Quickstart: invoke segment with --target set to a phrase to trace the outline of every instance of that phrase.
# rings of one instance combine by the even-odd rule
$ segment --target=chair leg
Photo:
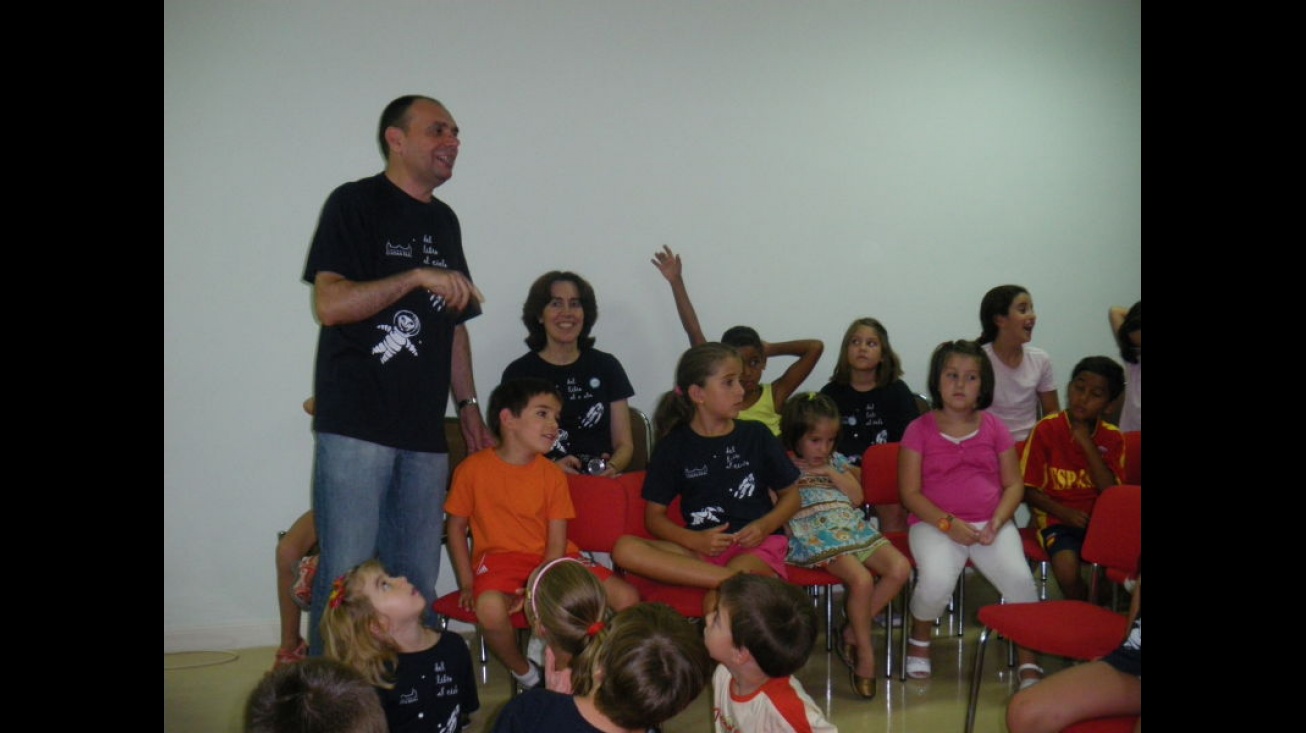
[[[957,628],[956,637],[964,637],[965,617],[965,585],[966,575],[964,567],[959,577],[956,592],[957,602],[956,607]]]
[[[833,589],[831,586],[826,586],[821,589],[821,592],[824,597],[826,629],[827,629],[826,640],[826,649],[827,653],[833,650],[833,635],[836,631],[834,624],[834,614]]]
[[[982,678],[985,649],[991,631],[986,625],[980,633],[976,650],[970,691],[964,733],[973,733],[980,686]]]

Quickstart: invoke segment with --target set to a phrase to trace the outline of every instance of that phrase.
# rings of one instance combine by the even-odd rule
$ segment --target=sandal
[[[308,649],[305,641],[301,639],[299,643],[295,648],[290,650],[284,649],[278,649],[275,656],[274,668],[301,661],[306,658]]]
[[[1027,663],[1019,666],[1017,670],[1018,676],[1022,673],[1027,671],[1031,671],[1035,672],[1037,676],[1020,679],[1019,690],[1024,690],[1038,683],[1043,679],[1044,671],[1042,667],[1036,664],[1031,663]]]
[[[931,666],[931,661],[929,657],[916,657],[909,654],[906,658],[905,665],[907,676],[914,679],[925,679],[930,677],[932,673]],[[923,641],[909,638],[908,641],[912,646],[921,647],[928,649],[932,644],[928,641]]]
[[[836,651],[840,659],[850,670],[856,667],[856,645],[848,642],[846,636],[849,626],[846,620],[839,630],[839,642],[836,647]]]

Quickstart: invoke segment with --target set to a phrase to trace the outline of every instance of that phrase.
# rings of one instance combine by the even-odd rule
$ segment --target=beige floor
[[[883,731],[891,733],[962,732],[978,631],[973,615],[979,605],[998,601],[993,590],[983,578],[968,572],[966,584],[967,620],[962,637],[956,636],[957,625],[946,616],[941,621],[933,647],[933,677],[928,680],[906,680],[880,678],[878,696],[869,702],[853,695],[846,668],[835,653],[826,651],[823,633],[808,663],[799,676],[806,689],[841,731]],[[241,731],[241,710],[246,695],[273,661],[274,647],[165,655],[164,696],[164,733],[236,733]],[[991,640],[985,656],[985,668],[975,729],[978,733],[1005,732],[1005,704],[1014,688],[1013,671],[1007,667],[1005,645]],[[509,696],[505,669],[493,661],[479,669],[481,707],[467,733],[491,731],[495,714]],[[705,692],[684,712],[662,727],[665,733],[711,732],[710,692]],[[1049,673],[1066,665],[1059,659],[1042,659]],[[884,654],[884,630],[877,627],[877,652]],[[1050,596],[1056,597],[1055,581],[1051,583]]]

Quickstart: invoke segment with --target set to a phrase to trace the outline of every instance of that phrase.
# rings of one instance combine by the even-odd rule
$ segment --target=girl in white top
[[[977,340],[992,362],[995,379],[995,391],[988,412],[1001,419],[1017,442],[1025,440],[1039,417],[1060,411],[1058,392],[1050,356],[1042,349],[1029,345],[1036,320],[1032,298],[1025,287],[1010,284],[994,287],[983,296],[980,308],[981,334]]]
[[[1118,425],[1121,431],[1141,431],[1141,299],[1127,310],[1119,306],[1112,306],[1109,311],[1109,318],[1113,334],[1118,345],[1126,372],[1126,383],[1122,406]]]

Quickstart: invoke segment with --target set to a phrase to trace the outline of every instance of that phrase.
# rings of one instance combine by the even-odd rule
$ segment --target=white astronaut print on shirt
[[[419,356],[413,341],[421,330],[420,320],[414,312],[407,310],[400,310],[395,313],[392,325],[378,324],[377,328],[385,331],[386,335],[372,350],[371,354],[381,354],[380,361],[384,364],[403,349],[415,356]]]

